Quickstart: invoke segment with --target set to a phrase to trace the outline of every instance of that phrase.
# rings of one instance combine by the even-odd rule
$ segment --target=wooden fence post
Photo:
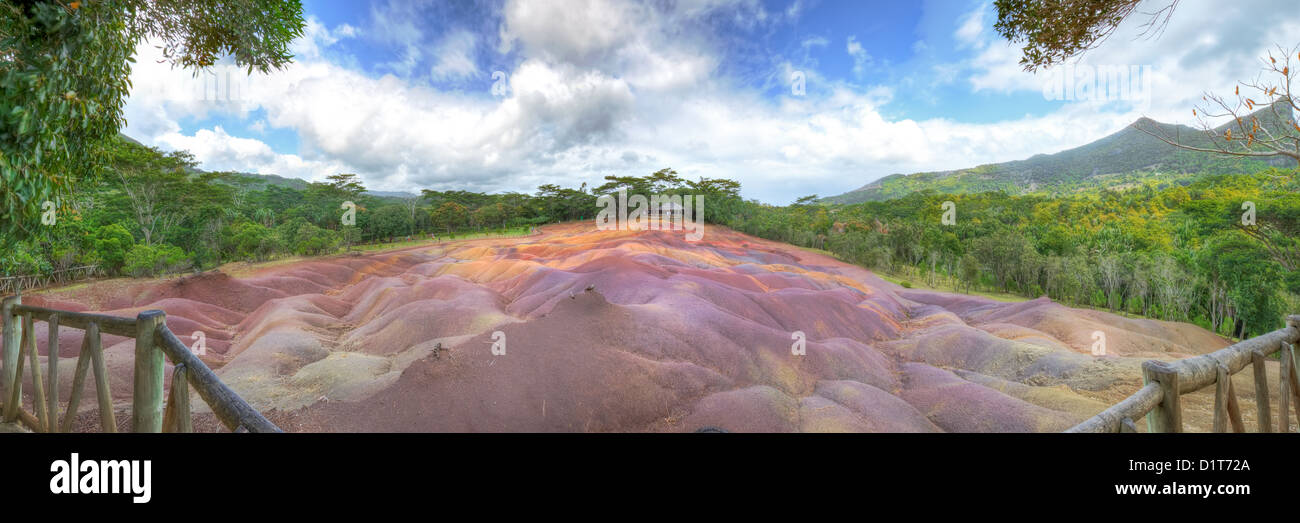
[[[1148,432],[1152,433],[1169,432],[1182,433],[1182,425],[1178,373],[1176,369],[1167,363],[1156,360],[1149,360],[1142,364],[1144,381],[1148,383],[1155,382],[1161,386],[1162,396],[1160,403],[1147,414]]]
[[[1280,349],[1279,411],[1278,422],[1278,433],[1288,433],[1290,426],[1289,420],[1291,397],[1291,382],[1296,378],[1290,374],[1293,367],[1292,360],[1292,355],[1289,344],[1282,342]]]
[[[21,377],[16,375],[21,337],[19,322],[15,321],[13,314],[13,307],[21,304],[21,296],[5,297],[0,305],[0,313],[3,317],[3,351],[0,361],[3,366],[3,372],[0,376],[0,396],[5,402],[3,416],[4,422],[13,421],[18,411],[17,406],[9,404],[8,399],[12,397],[11,390],[12,386],[21,388]]]
[[[1266,369],[1264,356],[1256,352],[1251,354],[1252,365],[1255,383],[1257,412],[1257,422],[1259,433],[1267,433],[1271,432],[1271,426],[1270,403],[1267,381]]]
[[[59,350],[58,332],[60,320],[58,314],[52,314],[47,320],[48,331],[47,352],[49,391],[47,396],[49,412],[47,416],[48,422],[48,432],[59,432],[59,381],[58,372]]]
[[[1297,357],[1293,345],[1284,343],[1283,350],[1289,353],[1289,358],[1291,362],[1291,374],[1290,389],[1293,400],[1292,404],[1297,416],[1297,421],[1300,422],[1300,361],[1297,361]]]
[[[158,310],[142,311],[137,317],[137,331],[135,340],[132,427],[133,432],[146,432],[157,433],[162,431],[163,412],[164,356],[161,350],[155,345],[155,336],[158,326],[165,324],[165,312]]]
[[[1232,396],[1231,385],[1231,376],[1225,366],[1221,363],[1217,366],[1216,373],[1216,389],[1214,413],[1212,429],[1214,433],[1223,433],[1227,431],[1229,420],[1229,401]]]

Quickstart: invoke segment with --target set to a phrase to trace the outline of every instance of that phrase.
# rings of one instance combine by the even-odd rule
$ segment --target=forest
[[[933,287],[941,285],[963,292],[987,290],[1029,297],[1048,296],[1060,302],[1168,320],[1194,322],[1226,336],[1247,337],[1274,330],[1300,303],[1300,185],[1296,170],[1268,169],[1249,174],[1141,178],[1125,186],[1081,190],[1069,195],[1010,195],[1004,192],[944,195],[929,189],[886,201],[828,205],[809,195],[785,207],[740,198],[740,183],[723,179],[688,180],[669,168],[644,176],[611,176],[599,187],[541,185],[534,194],[423,190],[419,196],[397,197],[370,194],[355,174],[335,174],[318,183],[283,184],[255,175],[200,171],[186,151],[164,152],[119,137],[111,148],[111,163],[103,174],[74,181],[78,190],[46,211],[52,218],[31,237],[6,250],[0,264],[4,275],[43,274],[92,264],[101,275],[142,277],[206,270],[228,262],[333,254],[366,244],[488,233],[523,234],[536,225],[595,218],[597,196],[625,189],[631,194],[705,194],[705,221],[764,238],[827,251],[842,260]],[[941,219],[945,202],[952,201],[956,220],[948,226]],[[1253,224],[1243,224],[1248,201]]]
[[[742,232],[831,252],[837,257],[878,271],[916,279],[932,286],[943,283],[964,292],[983,289],[1029,297],[1048,296],[1057,301],[1167,320],[1193,322],[1223,335],[1244,338],[1282,327],[1284,314],[1296,312],[1300,287],[1300,189],[1296,170],[1267,169],[1253,174],[1209,175],[1193,180],[1161,181],[1153,178],[1121,189],[1105,188],[1065,196],[1011,195],[1001,192],[948,195],[926,190],[893,200],[846,205],[819,205],[811,195],[786,208],[750,204],[727,224]],[[943,202],[953,201],[956,220],[951,226],[942,224]]]
[[[534,194],[423,190],[419,196],[395,197],[370,194],[355,174],[335,174],[318,183],[227,172],[200,172],[192,156],[185,151],[165,152],[119,137],[109,147],[109,165],[99,173],[71,181],[75,188],[69,197],[50,204],[38,224],[26,227],[35,234],[0,251],[0,273],[5,276],[53,273],[76,267],[95,266],[101,275],[142,277],[205,270],[234,261],[263,261],[286,256],[312,256],[336,253],[361,245],[428,238],[453,239],[470,233],[524,234],[535,225],[595,218],[597,196],[627,189],[633,194],[705,194],[717,207],[706,212],[715,222],[729,200],[738,201],[739,184],[728,180],[685,181],[668,168],[644,177],[609,176],[606,184],[594,189],[541,185]]]

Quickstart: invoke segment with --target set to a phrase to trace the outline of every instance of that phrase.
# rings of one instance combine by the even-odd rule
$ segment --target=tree
[[[1012,43],[1024,42],[1023,55],[1020,64],[1029,72],[1058,63],[1098,46],[1108,38],[1124,20],[1134,13],[1141,0],[995,0],[994,4],[998,14],[995,29]],[[1168,22],[1178,4],[1178,0],[1168,0],[1164,8],[1146,14],[1151,18],[1142,26],[1143,34],[1156,35]]]
[[[125,256],[135,244],[133,237],[125,228],[118,224],[109,224],[96,229],[91,239],[92,249],[92,257],[98,264],[103,271],[109,274],[116,274],[121,270],[125,262]]]
[[[154,246],[137,244],[128,251],[125,257],[124,271],[133,276],[150,276],[178,271],[189,265],[184,251],[176,246],[162,244]]]
[[[1162,126],[1148,119],[1138,120],[1133,127],[1168,144],[1182,149],[1234,157],[1286,157],[1300,165],[1300,126],[1293,117],[1293,111],[1300,111],[1300,107],[1292,97],[1291,86],[1298,72],[1291,67],[1293,58],[1300,50],[1298,46],[1289,50],[1279,47],[1264,60],[1263,74],[1255,80],[1237,85],[1231,99],[1212,92],[1205,93],[1201,104],[1191,109],[1201,135],[1197,141],[1180,135],[1181,126]],[[1212,125],[1214,120],[1227,120],[1226,124],[1216,127]]]
[[[1278,295],[1282,278],[1279,269],[1257,245],[1238,235],[1225,234],[1216,237],[1204,248],[1209,251],[1209,260],[1225,285],[1227,297],[1232,306],[1234,321],[1232,334],[1242,339],[1273,330],[1282,320],[1282,305]]]
[[[355,199],[365,192],[365,188],[358,175],[349,173],[338,174],[327,176],[327,186],[335,192],[339,197],[347,199]]]
[[[473,222],[479,226],[495,225],[500,223],[503,212],[503,205],[499,203],[482,206],[471,213]]]
[[[650,184],[652,193],[663,193],[670,190],[681,188],[684,180],[678,176],[677,172],[670,168],[664,168],[648,176],[647,180]]]
[[[445,227],[449,235],[458,227],[464,224],[468,218],[468,210],[462,205],[453,201],[446,201],[431,212],[431,219],[434,225],[438,227]]]
[[[234,235],[233,240],[239,256],[243,258],[249,258],[259,261],[265,260],[282,247],[278,240],[271,230],[256,222],[244,222],[234,228]]]
[[[409,230],[406,209],[397,205],[388,205],[379,208],[374,212],[369,222],[371,239],[393,238],[401,235]]]
[[[120,181],[123,192],[128,196],[140,232],[146,246],[165,241],[168,234],[182,219],[185,208],[176,196],[187,194],[183,189],[187,181],[186,171],[194,167],[193,159],[188,152],[180,151],[164,154],[155,149],[121,141],[111,154],[111,167]]]
[[[3,2],[0,6],[0,243],[20,241],[32,235],[44,202],[57,201],[71,193],[72,180],[96,175],[107,159],[105,148],[123,125],[123,106],[129,91],[130,62],[137,42],[143,38],[161,44],[169,62],[188,68],[210,66],[222,55],[232,54],[237,64],[264,72],[282,67],[291,61],[288,45],[303,33],[302,7],[298,0],[102,0],[66,3],[54,1]]]
[[[988,268],[1000,288],[1005,293],[1008,289],[1008,284],[1012,282],[1025,252],[1032,249],[1021,234],[1013,230],[1008,230],[977,238],[972,244],[972,252],[981,265]]]
[[[1111,254],[1102,256],[1098,259],[1097,270],[1100,286],[1105,296],[1108,310],[1115,311],[1119,297],[1119,290],[1124,281],[1125,270],[1117,256]]]
[[[402,198],[402,206],[409,213],[408,234],[413,236],[415,233],[417,212],[424,200],[424,196],[414,196],[410,197]]]
[[[979,262],[974,255],[968,254],[961,257],[960,263],[961,277],[965,285],[965,292],[969,293],[972,284],[977,283],[980,271],[980,266]]]
[[[686,182],[691,193],[702,195],[705,201],[704,220],[709,223],[723,223],[737,215],[743,208],[743,201],[739,194],[740,186],[739,182],[727,179],[711,179],[702,177],[696,182]]]

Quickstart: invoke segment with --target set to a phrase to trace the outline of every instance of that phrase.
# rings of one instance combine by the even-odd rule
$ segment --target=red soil
[[[904,289],[827,256],[709,226],[703,241],[687,243],[680,232],[603,232],[586,223],[551,226],[535,237],[443,243],[387,252],[238,267],[163,281],[112,280],[23,298],[26,303],[131,316],[146,308],[166,310],[168,326],[187,343],[195,330],[206,333],[207,361],[230,386],[289,430],[332,431],[693,431],[707,426],[736,431],[1056,431],[1069,427],[1131,391],[1141,359],[1199,354],[1227,345],[1221,338],[1191,325],[1123,318],[1090,310],[1071,309],[1044,299],[1008,304],[975,297]],[[114,396],[122,407],[130,395],[132,341],[108,336],[106,344]],[[82,332],[66,328],[59,339],[62,397],[66,399]],[[1090,356],[1093,330],[1107,333],[1109,356]],[[792,332],[806,334],[806,355],[791,354]],[[507,354],[492,355],[493,331],[504,333]]]

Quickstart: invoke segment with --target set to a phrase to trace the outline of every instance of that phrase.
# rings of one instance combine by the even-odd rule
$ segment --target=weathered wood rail
[[[99,267],[95,265],[89,265],[64,269],[42,274],[7,276],[0,277],[0,295],[5,295],[11,293],[20,293],[25,290],[90,278],[100,273]]]
[[[1146,416],[1148,432],[1183,432],[1180,396],[1213,385],[1217,388],[1212,431],[1217,432],[1246,432],[1230,377],[1250,365],[1254,376],[1258,427],[1260,432],[1271,432],[1274,426],[1270,405],[1270,395],[1265,362],[1269,356],[1279,352],[1278,415],[1276,426],[1278,432],[1289,432],[1289,410],[1293,409],[1300,420],[1300,362],[1296,358],[1294,345],[1300,341],[1300,315],[1288,316],[1285,328],[1243,341],[1212,353],[1173,362],[1150,360],[1142,364],[1145,386],[1124,400],[1068,430],[1073,433],[1136,432],[1135,419]]]
[[[22,305],[20,296],[12,296],[0,302],[0,314],[3,318],[3,350],[0,361],[0,413],[5,422],[19,421],[35,432],[68,432],[75,420],[88,371],[93,374],[102,430],[116,433],[117,426],[100,336],[107,334],[135,338],[131,431],[136,432],[190,432],[192,428],[188,388],[193,387],[225,426],[235,432],[282,432],[231,390],[168,329],[163,310],[142,311],[135,319]],[[60,416],[58,378],[58,332],[63,326],[85,330],[66,410]],[[37,350],[37,337],[33,324],[35,320],[47,321],[49,341],[48,372],[43,375]],[[25,362],[31,373],[33,414],[23,410],[23,374]],[[173,363],[172,384],[164,406],[164,357]]]

